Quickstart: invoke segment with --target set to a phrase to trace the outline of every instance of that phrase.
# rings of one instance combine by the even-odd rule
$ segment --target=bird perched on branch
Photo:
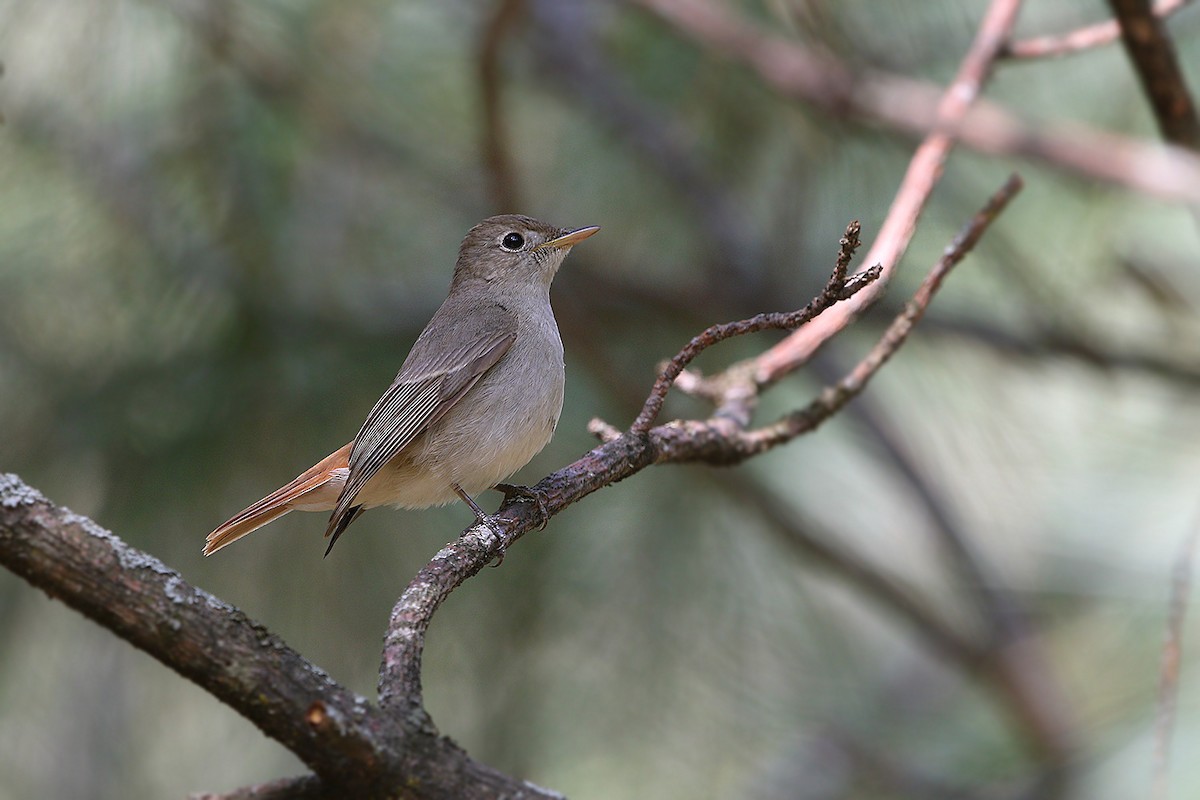
[[[393,383],[374,406],[353,441],[339,449],[284,486],[240,512],[208,535],[203,553],[209,555],[292,510],[333,511],[324,536],[331,538],[325,555],[363,509],[384,505],[419,509],[463,499],[483,523],[489,520],[471,495],[496,486],[530,461],[550,440],[561,412],[564,390],[563,348],[549,298],[550,284],[571,247],[599,230],[597,226],[564,230],[518,214],[490,217],[472,228],[462,241],[447,297],[414,344]],[[523,487],[499,486],[503,491],[522,493]]]

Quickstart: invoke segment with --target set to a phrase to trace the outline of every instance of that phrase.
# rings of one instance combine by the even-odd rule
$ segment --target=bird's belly
[[[552,438],[562,406],[563,392],[562,366],[560,359],[557,364],[525,365],[520,370],[496,371],[487,375],[452,409],[427,432],[416,459],[431,472],[460,485],[468,494],[492,487],[526,465]]]
[[[458,499],[452,487],[452,482],[422,466],[413,463],[408,453],[402,453],[378,471],[365,485],[356,497],[356,503],[368,508],[386,505],[414,509],[445,505]]]

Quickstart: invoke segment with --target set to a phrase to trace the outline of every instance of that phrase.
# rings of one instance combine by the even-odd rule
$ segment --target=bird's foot
[[[522,501],[529,501],[536,504],[538,517],[538,530],[545,530],[550,516],[544,494],[535,488],[526,486],[502,483],[496,485],[494,489],[503,493],[505,503],[515,498]]]
[[[498,567],[502,564],[506,550],[502,533],[495,517],[485,513],[479,506],[457,483],[451,485],[456,494],[472,509],[478,522],[486,526],[496,539],[497,552],[491,566]]]

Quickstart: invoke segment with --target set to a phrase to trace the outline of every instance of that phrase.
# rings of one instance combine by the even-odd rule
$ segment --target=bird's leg
[[[485,513],[471,497],[456,483],[452,483],[451,487],[460,498],[470,507],[477,517],[477,521],[486,525],[496,537],[498,544],[498,552],[494,566],[498,567],[503,561],[505,554],[505,548],[502,535],[493,518]]]
[[[503,483],[493,486],[494,490],[504,493],[504,504],[514,498],[530,501],[536,503],[538,514],[538,530],[545,530],[550,516],[546,503],[546,499],[542,492],[532,487]]]

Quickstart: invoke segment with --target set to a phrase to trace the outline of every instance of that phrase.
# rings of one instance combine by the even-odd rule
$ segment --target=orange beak
[[[570,231],[555,238],[538,245],[536,249],[551,248],[568,248],[591,236],[600,230],[599,226],[589,226]]]

